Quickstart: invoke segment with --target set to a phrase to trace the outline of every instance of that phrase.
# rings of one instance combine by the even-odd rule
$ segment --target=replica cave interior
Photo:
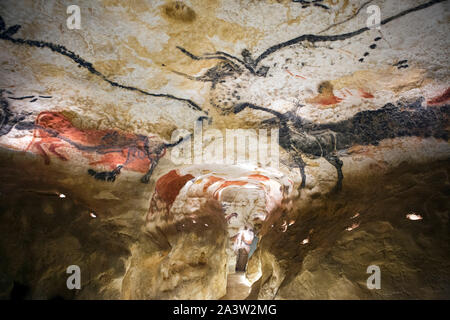
[[[0,299],[58,299],[207,300],[450,299],[450,151],[449,138],[450,94],[449,51],[450,1],[438,0],[104,0],[1,0],[0,13]]]

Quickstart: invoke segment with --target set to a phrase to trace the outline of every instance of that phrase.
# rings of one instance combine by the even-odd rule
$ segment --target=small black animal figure
[[[302,8],[307,8],[311,5],[322,8],[328,10],[329,8],[329,7],[321,3],[324,0],[292,0],[293,2],[300,3],[302,6]]]
[[[21,121],[24,120],[27,114],[17,114],[10,110],[9,103],[4,95],[6,90],[0,88],[0,136],[8,134],[13,128],[17,124]]]
[[[146,184],[149,183],[152,174],[161,157],[163,157],[167,149],[177,146],[179,144],[190,137],[190,135],[187,135],[189,136],[179,138],[179,140],[173,143],[163,143],[158,146],[152,150],[153,154],[152,156],[147,146],[146,147],[146,151],[148,155],[149,153],[149,158],[152,159],[151,165],[149,169],[145,175],[141,178],[141,182]]]
[[[123,165],[119,165],[114,169],[115,170],[109,171],[98,172],[92,169],[89,169],[88,171],[89,175],[93,176],[95,179],[104,181],[113,182],[115,181],[117,175],[119,175],[121,170],[123,167]]]

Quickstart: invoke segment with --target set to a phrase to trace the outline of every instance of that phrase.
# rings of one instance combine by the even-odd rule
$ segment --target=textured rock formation
[[[131,266],[124,280],[124,294],[126,298],[146,298],[217,299],[225,295],[227,272],[234,272],[239,249],[244,249],[248,254],[255,235],[260,237],[267,232],[272,224],[286,215],[286,203],[293,186],[289,179],[278,173],[253,170],[231,166],[227,167],[207,166],[202,165],[168,172],[157,180],[146,221],[144,236],[137,249],[138,253],[133,255]],[[145,248],[148,241],[154,243],[161,251],[151,254]]]
[[[390,0],[354,1],[199,1],[79,1],[79,28],[72,28],[76,19],[67,1],[1,1],[0,5],[0,243],[0,298],[129,299],[233,299],[228,289],[251,284],[250,299],[357,299],[450,298],[449,249],[449,129],[448,0],[394,1]],[[82,288],[70,291],[66,285],[69,265],[80,266]],[[367,288],[368,266],[380,267],[381,289]],[[375,8],[380,8],[379,27],[373,25]]]
[[[416,299],[426,298],[443,299],[448,297],[450,280],[448,255],[449,247],[448,202],[449,191],[448,162],[437,162],[420,167],[405,165],[386,175],[359,179],[340,196],[316,199],[301,207],[295,224],[288,228],[287,233],[271,232],[262,241],[260,247],[249,263],[249,276],[262,276],[254,283],[251,298],[270,299]],[[381,273],[381,290],[369,290],[366,283],[368,277],[367,268],[371,265],[379,265]],[[422,220],[410,220],[406,217],[411,214],[419,215]]]

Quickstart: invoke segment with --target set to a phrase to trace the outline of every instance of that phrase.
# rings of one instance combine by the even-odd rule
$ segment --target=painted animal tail
[[[180,137],[179,140],[173,143],[164,143],[164,148],[171,148],[176,146],[185,140],[186,140],[191,137],[191,134],[188,135],[184,137]]]
[[[98,173],[96,171],[92,169],[88,169],[88,174],[92,176],[94,176]]]

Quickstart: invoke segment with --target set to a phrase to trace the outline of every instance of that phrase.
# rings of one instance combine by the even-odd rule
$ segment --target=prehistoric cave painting
[[[280,145],[291,153],[293,159],[300,170],[302,178],[301,188],[305,187],[306,177],[304,169],[305,165],[301,154],[311,157],[323,157],[336,168],[338,177],[335,190],[339,191],[342,187],[342,181],[343,177],[342,168],[343,163],[337,154],[356,144],[376,144],[383,139],[407,136],[433,137],[447,139],[448,110],[447,106],[436,109],[423,108],[420,101],[405,107],[409,111],[404,111],[404,106],[395,106],[389,103],[377,111],[366,111],[360,112],[350,119],[335,123],[314,124],[306,121],[292,112],[283,114],[268,108],[261,107],[249,102],[240,102],[240,97],[233,95],[234,103],[230,109],[228,102],[221,105],[221,101],[217,104],[211,101],[213,105],[222,109],[224,113],[232,112],[237,113],[248,107],[253,109],[265,111],[275,115],[281,128],[280,133]],[[243,60],[224,52],[208,53],[198,56],[188,51],[184,48],[179,48],[182,52],[194,60],[209,59],[219,59],[220,63],[195,80],[212,81],[212,89],[217,83],[238,77],[247,70],[253,75],[265,77],[269,70],[268,66],[257,66],[268,56],[283,48],[304,42],[314,43],[328,41],[339,41],[349,39],[369,30],[368,26],[346,34],[331,35],[321,35],[305,34],[290,40],[271,46],[254,59],[248,50],[242,50]],[[334,94],[333,87],[329,81],[324,81],[319,86],[317,96],[306,101],[309,103],[323,105],[332,105],[340,103],[343,99]],[[435,0],[413,7],[381,21],[381,26],[405,15],[431,6],[444,0]],[[362,98],[369,99],[375,97],[369,92],[359,89],[359,93]],[[407,68],[407,60],[402,60],[395,64],[398,69]],[[382,37],[376,37],[368,49],[373,50],[377,48],[377,43]],[[225,72],[219,73],[223,66],[228,66]],[[370,0],[362,5],[358,12],[370,2]],[[365,52],[364,57],[368,57],[369,52]],[[363,62],[363,57],[358,61]]]
[[[396,68],[399,69],[408,68],[410,66],[407,64],[408,60],[400,60],[400,61],[392,65],[394,66],[398,67]]]
[[[302,5],[302,8],[307,8],[311,6],[311,5],[327,10],[331,9],[327,6],[328,5],[323,4],[323,0],[291,0],[294,2],[298,3]]]
[[[0,103],[0,136],[2,136],[8,134],[16,124],[20,121],[24,119],[24,117],[18,117],[10,110],[9,103],[5,97],[3,96],[4,90],[1,90]]]
[[[336,95],[333,86],[330,81],[322,81],[318,86],[317,90],[318,94],[311,98],[305,100],[307,103],[317,105],[321,108],[323,107],[328,108],[328,106],[332,106],[340,103],[344,101],[349,97],[356,96],[365,99],[373,99],[374,95],[360,88],[356,90],[350,90],[346,88],[342,89],[338,91],[339,96]],[[302,107],[303,105],[297,103],[297,107]]]
[[[378,46],[377,47],[377,42],[383,39],[382,37],[375,37],[373,41],[375,42],[368,46],[369,50],[369,51],[364,52],[363,57],[362,57],[357,61],[361,62],[364,62],[366,58],[370,55],[370,50],[375,50]],[[409,67],[408,63],[407,65],[408,60],[404,59],[406,60],[401,60],[396,63],[395,63],[392,65],[398,68],[396,69],[405,69]],[[380,34],[382,33],[379,30]]]
[[[435,97],[428,100],[427,103],[429,105],[439,105],[443,103],[448,102],[450,99],[450,87],[449,87],[441,94]]]
[[[120,174],[121,170],[123,167],[123,165],[118,165],[116,168],[111,171],[108,171],[98,172],[92,169],[88,169],[88,173],[96,179],[99,180],[114,182],[116,178],[116,176]]]
[[[366,26],[355,31],[342,34],[331,35],[309,34],[304,34],[295,38],[274,45],[268,48],[255,58],[253,58],[251,53],[245,48],[241,53],[243,60],[223,51],[217,51],[214,53],[206,53],[199,56],[192,53],[184,48],[178,47],[182,52],[194,60],[213,59],[221,60],[222,65],[225,62],[236,70],[233,76],[236,77],[246,69],[253,75],[265,77],[270,69],[268,66],[258,66],[264,59],[283,48],[304,42],[308,42],[312,44],[329,41],[330,42],[346,40],[354,37],[370,30],[370,28]],[[384,25],[403,16],[429,7],[436,4],[447,0],[433,0],[428,2],[403,11],[397,14],[382,20],[379,25]],[[208,79],[214,84],[213,80],[218,81],[222,80],[229,75],[225,73],[221,74],[213,73],[215,78],[212,78],[206,74],[197,79]],[[368,1],[362,5],[358,12],[371,1]],[[374,43],[370,45],[371,50],[376,48],[376,44]],[[214,70],[218,70],[214,67],[207,72]],[[378,37],[376,41],[380,40]],[[307,1],[312,3],[313,1]]]
[[[202,57],[198,57],[191,54],[181,47],[177,47],[180,51],[187,55],[191,58],[195,60],[210,59],[216,59],[223,60],[215,66],[210,69],[203,75],[196,77],[194,77],[178,71],[172,71],[175,73],[183,76],[191,80],[198,81],[207,82],[211,82],[211,87],[215,88],[218,83],[224,83],[226,78],[232,76],[236,77],[242,73],[242,71],[239,65],[231,61],[224,60],[218,55],[214,55]]]
[[[112,133],[105,133],[104,137],[100,131],[94,136],[100,141],[84,141],[81,137],[87,137],[81,133],[74,137],[66,136],[64,132],[59,132],[54,128],[48,127],[44,124],[36,124],[23,121],[26,115],[16,115],[10,111],[8,102],[3,96],[2,90],[0,136],[8,134],[14,126],[19,130],[38,130],[43,136],[43,141],[34,142],[29,147],[35,148],[44,158],[47,164],[50,160],[42,145],[49,145],[48,151],[62,160],[67,160],[64,156],[56,151],[63,141],[84,152],[91,152],[103,155],[103,160],[96,162],[116,167],[109,171],[98,172],[90,168],[88,173],[96,179],[113,182],[123,168],[139,167],[136,160],[147,162],[146,164],[141,164],[141,168],[146,167],[146,174],[140,179],[144,183],[148,183],[151,175],[160,158],[164,155],[166,149],[174,146],[181,142],[183,138],[172,144],[160,143],[155,146],[150,147],[148,138],[140,135],[117,133],[120,138],[116,141],[112,141],[109,146],[102,140]],[[180,98],[170,94],[153,93],[131,86],[123,85],[110,79],[96,69],[93,65],[65,47],[61,45],[43,41],[30,40],[11,37],[19,31],[21,25],[14,25],[8,28],[0,15],[0,39],[6,40],[16,44],[39,48],[46,48],[69,58],[79,66],[86,69],[91,73],[99,77],[114,87],[137,92],[145,95],[170,99],[184,102],[191,108],[204,113],[199,105],[189,99]],[[16,100],[32,99],[29,102],[35,102],[39,98],[51,98],[51,96],[26,96],[24,97],[7,97]],[[62,119],[62,114],[54,115],[65,123],[68,119]],[[69,122],[67,129],[71,128],[76,130]],[[119,162],[120,154],[126,157]],[[36,121],[40,121],[41,113]]]
[[[335,95],[334,93],[332,84],[328,81],[323,81],[325,82],[320,83],[318,87],[318,95],[313,98],[306,100],[309,103],[324,105],[331,105],[336,104],[342,101],[342,99],[336,96]]]
[[[361,62],[364,62],[364,58],[370,55],[371,54],[367,51],[363,54],[363,58],[361,58],[357,61]],[[378,44],[374,43],[372,44],[368,47],[372,50],[376,49],[377,45]],[[382,39],[381,37],[376,37],[374,40],[374,42],[376,42]]]
[[[26,118],[30,114],[24,113],[17,114],[10,110],[10,105],[5,94],[12,94],[12,92],[2,89],[0,89],[0,137],[9,133],[15,126]],[[32,96],[29,96],[17,98],[9,96],[8,98],[12,99],[21,100],[28,98],[36,99]]]
[[[358,16],[361,11],[367,6],[371,3],[373,2],[373,0],[369,0],[365,2],[353,13],[353,14],[346,18],[341,21],[334,23],[330,25],[318,33],[320,34],[325,32],[339,25],[346,23],[351,20]]]
[[[175,1],[167,3],[163,6],[162,7],[162,11],[165,16],[171,19],[173,19],[182,22],[189,23],[195,20],[196,18],[196,14],[194,10],[181,1]]]
[[[101,130],[85,129],[79,129],[61,112],[49,111],[41,112],[34,121],[26,121],[32,113],[16,113],[11,110],[8,99],[33,101],[40,98],[48,99],[52,96],[34,95],[16,97],[8,90],[0,89],[0,136],[6,135],[13,129],[33,132],[33,138],[25,150],[35,152],[43,157],[46,164],[50,163],[50,155],[54,155],[61,160],[65,161],[69,160],[67,155],[58,150],[69,147],[82,152],[85,158],[90,160],[90,165],[103,165],[108,167],[112,170],[98,172],[93,169],[88,169],[88,174],[99,180],[113,182],[120,173],[122,168],[145,173],[141,179],[142,183],[148,183],[152,173],[159,161],[165,154],[167,149],[176,146],[185,139],[181,137],[177,142],[169,144],[159,140],[155,137],[148,137],[143,135],[122,132],[114,129]]]
[[[342,169],[343,162],[339,157],[339,153],[343,153],[354,145],[378,145],[380,141],[385,139],[410,136],[425,137],[433,137],[447,141],[449,136],[450,105],[431,107],[422,106],[423,98],[411,104],[399,103],[395,105],[390,103],[377,110],[368,110],[359,112],[352,117],[342,121],[319,124],[311,122],[291,113],[283,114],[270,109],[246,103],[235,106],[234,112],[238,113],[247,108],[269,112],[275,116],[280,126],[279,144],[285,149],[291,152],[294,161],[300,170],[302,178],[301,187],[305,187],[306,182],[305,167],[301,154],[312,158],[323,157],[336,168],[338,178],[335,190],[339,191],[342,187],[343,174]]]
[[[2,17],[0,15],[0,39],[8,41],[16,44],[39,48],[47,48],[54,52],[58,53],[67,57],[76,63],[80,67],[87,69],[91,73],[101,78],[112,86],[131,91],[134,91],[149,96],[165,98],[180,101],[186,103],[191,108],[198,111],[202,110],[198,104],[189,99],[180,98],[170,94],[157,93],[153,93],[131,86],[123,85],[108,78],[94,67],[93,64],[85,60],[72,51],[69,50],[64,46],[43,41],[30,40],[19,38],[13,38],[12,36],[18,32],[21,27],[20,25],[14,25],[6,29],[5,23]]]
[[[196,56],[185,49],[177,46],[177,48],[194,60],[209,59],[217,59],[222,61],[222,65],[209,70],[204,76],[190,78],[202,81],[212,81],[213,85],[230,74],[243,72],[244,68],[254,75],[265,77],[269,70],[268,66],[257,67],[268,56],[281,49],[292,45],[307,41],[312,44],[317,42],[346,40],[369,30],[368,26],[355,31],[343,34],[333,35],[323,35],[305,34],[281,43],[275,44],[267,49],[257,57],[253,58],[250,52],[246,48],[242,52],[242,60],[228,53],[220,51],[213,53],[207,53],[201,56]],[[6,29],[5,23],[0,15],[0,39],[8,41],[16,44],[40,48],[47,48],[54,52],[58,53],[67,57],[74,61],[78,66],[86,69],[91,73],[101,78],[112,86],[141,93],[146,95],[177,100],[187,103],[189,107],[199,111],[202,110],[200,106],[191,100],[177,97],[170,94],[151,93],[135,87],[123,85],[108,78],[96,69],[93,65],[65,47],[64,46],[43,41],[30,40],[11,37],[18,32],[21,26],[16,24]],[[384,25],[409,13],[424,9],[446,0],[432,0],[428,2],[401,12],[395,15],[381,21],[379,25]],[[310,1],[298,1],[306,5],[309,4],[320,5],[321,0],[316,1],[312,0]],[[361,6],[356,13],[357,13],[371,1],[368,1]],[[186,11],[181,7],[181,11]]]
[[[410,135],[444,137],[441,126],[448,120],[445,114],[448,110],[444,106],[437,109],[440,113],[436,123],[441,130],[429,132],[424,128],[419,132],[401,126],[411,120],[406,117],[418,115],[416,121],[425,121],[427,125],[434,126],[428,118],[419,119],[423,116],[428,116],[428,109],[418,105],[415,112],[410,112],[415,108],[409,108],[409,114],[405,114],[397,107],[382,107],[380,112],[393,112],[397,118],[392,119],[378,118],[375,114],[360,112],[348,121],[359,119],[358,123],[345,123],[351,127],[345,129],[344,122],[317,125],[309,123],[299,117],[294,116],[290,113],[283,114],[267,108],[260,107],[250,102],[241,102],[241,96],[234,95],[235,103],[230,110],[236,113],[247,107],[268,112],[274,114],[279,120],[282,130],[280,137],[282,147],[292,152],[294,160],[300,169],[302,177],[301,187],[305,186],[306,179],[304,171],[305,164],[300,154],[316,157],[323,157],[336,167],[338,174],[338,181],[336,187],[339,191],[342,185],[342,162],[337,155],[338,150],[344,150],[354,144],[375,144],[384,138]],[[237,77],[244,72],[260,77],[266,77],[269,71],[269,67],[261,64],[267,57],[281,49],[304,42],[308,42],[313,45],[319,42],[329,42],[346,40],[368,31],[369,27],[364,27],[355,31],[342,34],[330,35],[321,35],[326,29],[318,34],[304,34],[290,40],[273,45],[255,57],[246,48],[241,52],[242,59],[222,51],[208,53],[198,56],[181,47],[176,47],[192,59],[197,60],[211,59],[220,60],[218,64],[199,77],[184,75],[194,80],[211,82],[213,87],[218,83],[226,81],[231,77]],[[12,37],[19,31],[20,26],[16,25],[6,28],[4,21],[0,16],[0,39],[16,44],[39,48],[46,48],[69,58],[79,66],[86,69],[114,87],[137,92],[151,96],[172,99],[184,102],[191,108],[201,111],[201,107],[193,101],[168,94],[151,93],[135,87],[123,85],[108,78],[100,72],[89,62],[63,46],[47,42]],[[130,161],[130,157],[134,159],[136,151],[142,152],[149,160],[150,168],[143,180],[145,182],[156,164],[162,150],[169,146],[161,143],[155,158],[151,158],[150,152],[145,153],[140,147],[120,146],[127,150],[125,160],[121,162],[114,162],[115,166],[111,172],[89,172],[92,176],[102,179],[113,181],[123,167],[129,166],[136,160]],[[47,138],[64,140],[76,147],[87,147],[94,152],[106,155],[120,152],[112,147],[114,151],[100,144],[101,148],[96,150],[97,145],[83,146],[83,141],[75,142],[57,132],[51,131]],[[18,129],[29,129],[30,124],[22,123],[9,112],[7,106],[2,106],[2,124],[2,132],[8,133],[15,124]],[[406,10],[382,20],[379,24],[384,25],[407,14],[427,8],[444,0],[432,0]],[[325,83],[319,90],[319,95],[325,95],[327,99],[332,98],[334,103],[338,103],[339,98],[334,95],[332,88]],[[321,7],[321,1],[299,1],[304,5],[311,4]],[[57,146],[52,146],[48,151],[62,158],[56,150]],[[381,123],[372,123],[369,121],[380,121],[386,130],[382,132],[377,131]],[[407,67],[406,61],[401,60],[397,65],[399,69]],[[376,48],[376,41],[380,40],[379,36],[369,47],[372,50]],[[366,1],[356,12],[357,15],[370,1]],[[38,130],[44,130],[44,136],[49,128],[39,127]],[[363,96],[370,98],[372,94],[363,92]],[[356,15],[353,16],[339,23],[347,21]],[[318,96],[319,103],[323,96]]]
[[[104,165],[112,170],[99,172],[89,168],[88,173],[96,179],[106,181],[114,182],[116,177],[120,172],[122,168],[145,173],[141,179],[142,183],[148,183],[151,175],[159,160],[164,156],[167,149],[176,145],[181,142],[183,138],[172,144],[165,143],[156,138],[132,133],[127,133],[112,129],[103,130],[91,129],[80,129],[74,126],[70,120],[61,112],[47,111],[39,114],[34,123],[26,122],[19,123],[15,128],[19,130],[33,130],[33,138],[26,150],[34,151],[43,157],[46,164],[50,163],[50,154],[64,161],[68,161],[68,155],[59,150],[69,148],[82,153],[84,157],[90,161],[90,165]]]
[[[270,228],[269,224],[278,219],[284,214],[282,210],[274,209],[282,207],[282,201],[288,197],[293,188],[293,184],[291,180],[273,176],[268,172],[245,170],[236,175],[231,175],[224,173],[210,172],[195,176],[182,170],[171,170],[156,181],[155,191],[150,202],[149,210],[146,220],[150,237],[156,242],[155,233],[160,233],[159,227],[164,227],[164,223],[174,223],[177,231],[185,231],[202,225],[199,216],[190,209],[192,203],[190,199],[199,197],[216,201],[221,205],[223,217],[227,227],[230,241],[229,245],[231,250],[237,253],[240,248],[244,248],[249,253],[254,234],[264,234]],[[180,208],[188,209],[183,214],[183,219],[173,217],[180,213]],[[247,200],[247,204],[242,204],[242,198]],[[237,194],[242,195],[241,199],[236,199]],[[157,243],[166,248],[167,244]]]
[[[346,103],[350,97],[365,99],[373,99],[374,95],[370,92],[366,91],[368,89],[356,88],[342,88],[336,91],[330,81],[323,81],[318,84],[317,89],[317,93],[314,97],[305,99],[305,102],[309,104],[316,105],[320,108],[326,109],[337,105],[341,103]],[[305,106],[305,105],[297,101],[296,106],[297,108],[301,108]]]
[[[50,99],[53,97],[51,96],[35,95],[31,95],[27,96],[15,97],[10,95],[6,98],[14,100],[29,100],[30,104],[31,103],[38,101],[40,99]],[[9,91],[6,93],[8,93],[12,94],[13,93]]]

